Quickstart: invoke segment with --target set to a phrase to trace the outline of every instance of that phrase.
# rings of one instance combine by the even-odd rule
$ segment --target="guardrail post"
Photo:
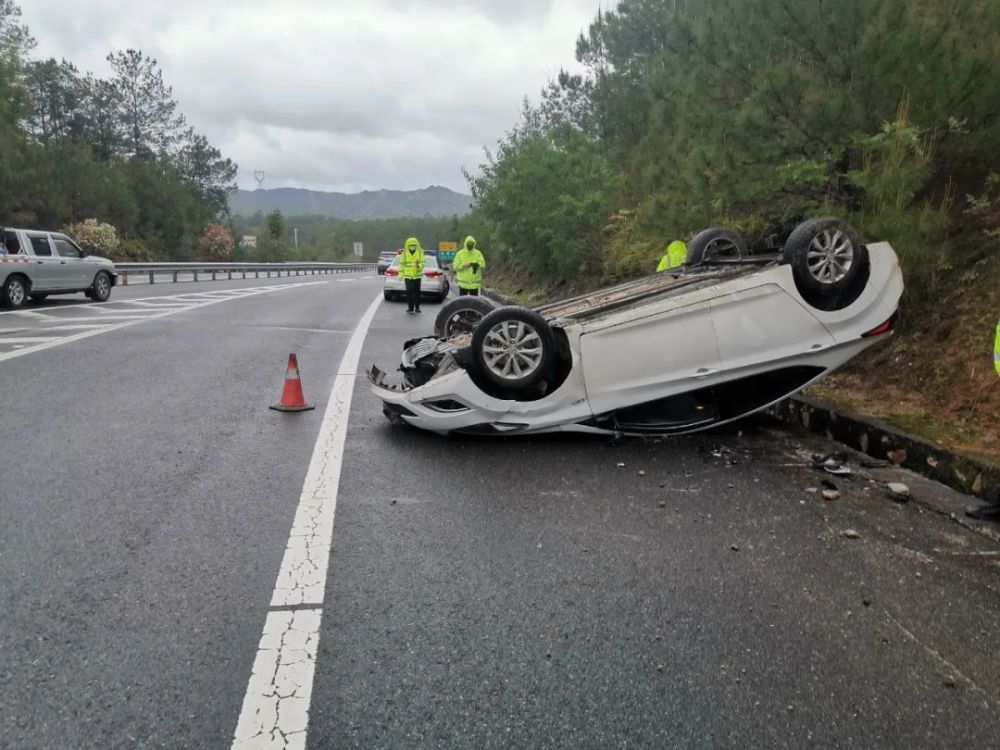
[[[121,283],[124,287],[128,285],[128,272],[124,271],[122,272],[121,273]]]
[[[245,280],[247,277],[247,271],[244,267],[244,269],[242,269],[242,278]]]
[[[232,275],[232,270],[229,270],[228,273],[228,280],[232,280],[233,276]]]
[[[154,284],[155,282],[154,272],[150,271],[148,275],[149,277],[149,284]]]
[[[198,274],[200,273],[196,270],[193,270],[193,281],[197,282],[199,279]]]
[[[177,283],[178,281],[178,272],[174,271],[172,275],[172,279],[173,283]]]

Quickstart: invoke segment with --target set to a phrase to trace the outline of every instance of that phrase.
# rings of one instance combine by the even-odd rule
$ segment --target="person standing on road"
[[[657,268],[657,273],[675,269],[682,267],[685,263],[687,259],[687,246],[682,240],[675,240],[668,245],[667,250],[661,259]]]
[[[482,283],[482,272],[486,265],[484,256],[478,248],[474,237],[468,236],[454,258],[453,263],[461,296],[470,295],[478,297]]]
[[[421,280],[426,263],[425,253],[417,238],[411,237],[406,240],[400,262],[400,273],[404,280],[408,307],[407,314],[420,313]]]

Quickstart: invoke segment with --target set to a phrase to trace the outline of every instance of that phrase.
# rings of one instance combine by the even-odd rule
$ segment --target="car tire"
[[[393,301],[394,297],[394,295],[388,291],[384,291],[384,299],[387,301]]]
[[[486,316],[498,308],[491,300],[484,297],[466,295],[449,301],[437,314],[434,324],[434,334],[441,338],[449,338],[456,335],[473,332],[480,321]]]
[[[106,272],[101,271],[96,274],[93,284],[88,291],[89,298],[96,302],[105,302],[110,298],[112,285],[111,278]]]
[[[803,222],[794,229],[782,249],[782,262],[791,266],[797,288],[807,303],[816,308],[827,311],[843,309],[855,301],[865,288],[869,277],[869,256],[866,246],[861,243],[851,228],[841,220],[831,216]]]
[[[25,277],[15,274],[11,274],[5,281],[2,288],[0,288],[0,305],[12,308],[20,308],[25,304],[29,297],[29,284]]]
[[[745,240],[737,233],[731,230],[719,227],[703,230],[689,244],[686,265],[695,266],[713,262],[723,262],[727,260],[737,260],[747,257],[749,253]]]
[[[544,379],[549,372],[555,357],[555,338],[549,324],[538,312],[525,308],[512,306],[497,309],[485,316],[476,327],[471,343],[472,353],[479,374],[492,384],[506,391],[515,391],[527,389]]]

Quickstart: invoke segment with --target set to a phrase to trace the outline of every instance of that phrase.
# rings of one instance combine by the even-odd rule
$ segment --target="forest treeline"
[[[931,287],[950,266],[972,263],[997,249],[1000,238],[1000,126],[1000,3],[990,0],[693,0],[622,0],[613,11],[599,13],[577,44],[578,73],[562,72],[532,104],[526,100],[521,119],[470,177],[482,239],[508,268],[538,277],[605,280],[651,271],[667,242],[711,225],[732,225],[761,247],[806,216],[833,213],[851,220],[866,238],[888,239],[898,247],[911,285]]]
[[[34,59],[35,42],[14,0],[0,0],[0,224],[58,229],[93,219],[114,226],[118,245],[112,254],[119,259],[189,259],[199,255],[199,240],[206,228],[226,213],[228,193],[235,187],[236,165],[187,124],[155,60],[132,48],[108,54],[110,74],[107,78],[81,72],[70,60]]]

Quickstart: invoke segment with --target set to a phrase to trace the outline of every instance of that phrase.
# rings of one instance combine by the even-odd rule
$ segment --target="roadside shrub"
[[[235,247],[235,242],[232,234],[227,227],[217,224],[210,224],[205,227],[198,241],[198,252],[201,260],[222,262],[232,260]]]
[[[82,247],[89,252],[104,256],[114,256],[119,247],[120,243],[117,231],[110,223],[99,223],[96,218],[91,218],[78,223],[66,226],[63,231],[72,238]]]

